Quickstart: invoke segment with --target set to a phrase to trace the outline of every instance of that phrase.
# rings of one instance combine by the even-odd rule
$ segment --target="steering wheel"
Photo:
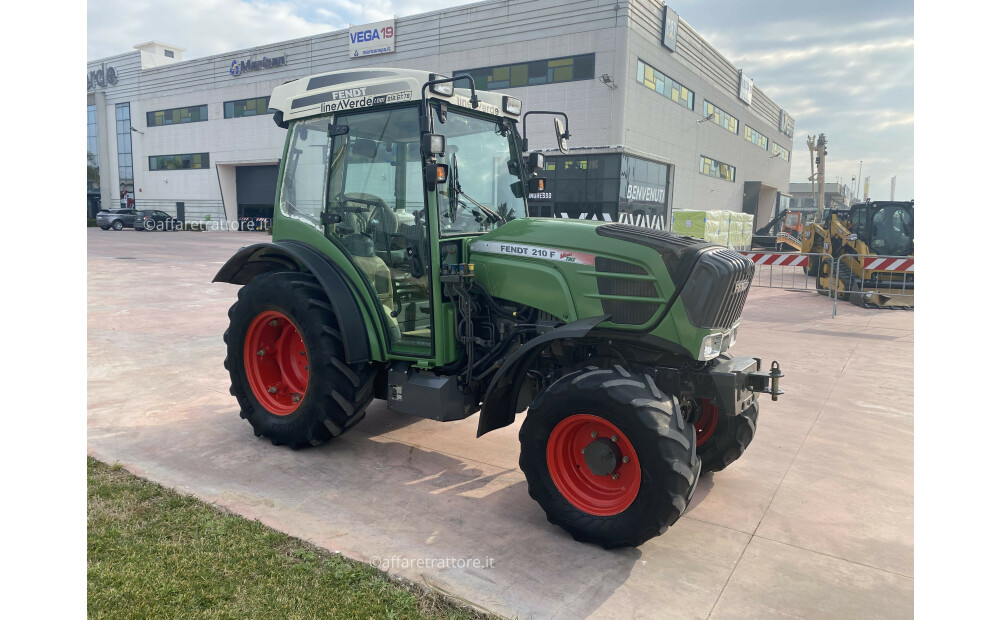
[[[393,234],[397,232],[399,225],[398,218],[393,210],[379,196],[366,193],[348,193],[343,196],[345,202],[355,202],[371,206],[371,212],[358,214],[363,222],[365,231],[389,234]],[[371,230],[374,225],[375,231]]]

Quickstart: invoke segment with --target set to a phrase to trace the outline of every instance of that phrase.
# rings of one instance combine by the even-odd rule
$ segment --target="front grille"
[[[747,297],[754,272],[754,263],[739,253],[721,247],[717,247],[702,254],[681,294],[681,298],[691,323],[697,327],[709,329],[729,329],[738,321]]]
[[[625,301],[601,298],[603,312],[611,315],[611,322],[624,325],[642,325],[651,319],[662,304]],[[623,279],[610,276],[597,276],[598,291],[600,295],[657,298],[658,294],[654,283],[650,281]],[[598,257],[595,262],[595,269],[598,273],[640,275],[649,275],[643,267],[612,259]]]
[[[665,231],[613,223],[600,226],[595,231],[600,235],[650,247],[659,253],[676,288],[680,288],[680,296],[690,322],[696,327],[708,329],[729,329],[739,320],[755,270],[753,262],[736,252],[706,241]]]

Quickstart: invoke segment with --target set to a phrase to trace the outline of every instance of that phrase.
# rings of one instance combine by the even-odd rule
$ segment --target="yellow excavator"
[[[806,270],[807,274],[816,276],[816,289],[826,295],[833,288],[840,299],[847,299],[856,305],[868,308],[910,308],[914,307],[913,238],[914,224],[913,201],[867,201],[852,205],[849,210],[827,210],[825,216],[809,224],[803,233],[802,253],[828,253],[832,258],[810,258]]]

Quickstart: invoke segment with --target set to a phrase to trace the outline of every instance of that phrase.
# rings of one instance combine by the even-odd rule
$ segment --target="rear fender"
[[[359,295],[364,294],[354,290],[349,280],[338,265],[309,246],[295,241],[283,240],[274,242],[255,244],[241,248],[217,273],[212,281],[244,285],[261,274],[276,271],[294,271],[313,274],[326,294],[341,330],[345,351],[346,362],[350,364],[370,362],[380,352],[380,359],[385,357],[381,342],[376,341],[374,349],[368,337],[368,322],[359,302]]]
[[[557,340],[566,339],[577,339],[585,337],[600,323],[609,319],[611,315],[604,315],[581,319],[555,329],[530,340],[509,356],[495,374],[483,398],[477,437],[510,424],[514,421],[516,412],[516,403],[521,381],[534,361],[546,346]]]

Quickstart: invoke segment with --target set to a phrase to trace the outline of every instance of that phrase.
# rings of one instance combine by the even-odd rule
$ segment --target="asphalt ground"
[[[763,400],[757,435],[745,455],[722,473],[703,474],[689,509],[668,532],[636,549],[607,550],[578,542],[549,522],[530,496],[517,462],[519,422],[476,440],[477,414],[460,422],[442,423],[388,412],[383,401],[373,401],[365,420],[347,434],[317,448],[294,451],[254,437],[230,393],[222,334],[238,287],[210,282],[217,270],[240,246],[268,239],[260,233],[88,231],[88,452],[94,456],[352,558],[379,564],[390,572],[464,599],[504,616],[576,618],[912,617],[914,592],[913,381],[914,313],[905,311],[866,310],[841,302],[833,319],[829,300],[809,290],[751,289],[734,353],[780,360],[786,394],[777,402]]]

